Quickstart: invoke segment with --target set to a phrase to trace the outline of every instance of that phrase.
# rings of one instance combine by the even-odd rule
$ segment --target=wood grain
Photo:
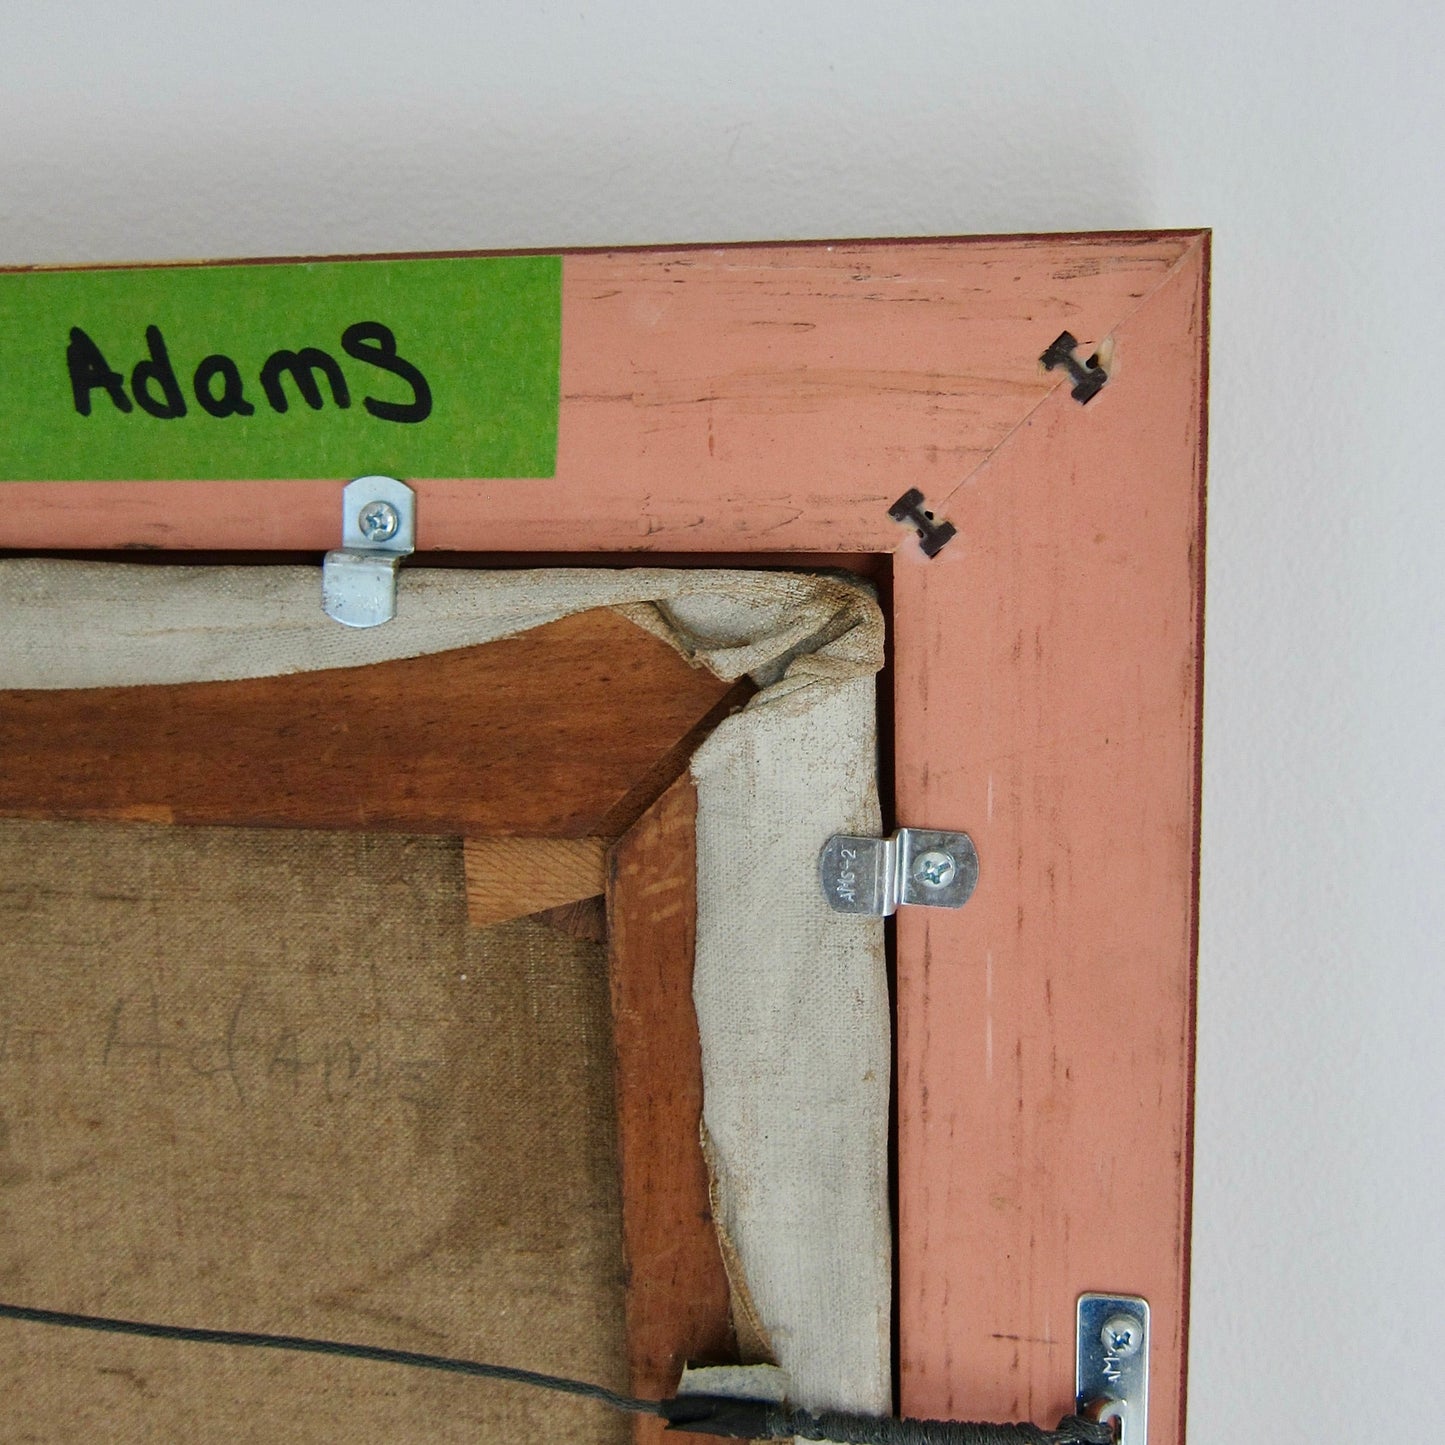
[[[554,928],[570,937],[597,943],[606,943],[608,936],[608,925],[604,897],[600,895],[540,911],[529,916],[532,921]]]
[[[475,927],[484,927],[558,908],[603,894],[606,885],[606,856],[611,840],[600,838],[554,838],[494,837],[464,839],[463,855],[469,923]]]
[[[904,550],[894,558],[898,814],[912,824],[968,829],[982,860],[978,892],[961,911],[903,910],[898,917],[900,1312],[903,1404],[908,1413],[1054,1422],[1072,1402],[1075,1298],[1086,1290],[1144,1294],[1152,1309],[1150,1445],[1177,1445],[1182,1437],[1188,1268],[1202,594],[1203,392],[1208,250],[1202,244],[1140,312],[1117,329],[1112,380],[1086,409],[1061,390],[948,503],[966,543],[928,562]]]
[[[224,683],[0,693],[0,816],[272,825],[485,835],[615,836],[634,821],[684,765],[693,745],[742,692],[684,661],[672,648],[611,612],[598,610],[481,647],[364,667]]]
[[[633,1392],[652,1397],[672,1392],[687,1361],[735,1359],[727,1280],[714,1228],[699,1133],[702,1104],[701,1056],[691,992],[696,923],[696,793],[690,778],[679,779],[617,845],[612,855],[608,891],[611,987],[616,1055],[619,1152],[622,1183],[628,1355]],[[634,1437],[639,1445],[655,1445],[663,1439],[661,1420],[639,1416]]]
[[[887,516],[887,506],[912,486],[934,500],[977,467],[1059,382],[1037,365],[1040,353],[1066,327],[1084,343],[1099,341],[1146,298],[1198,240],[1197,234],[1135,234],[699,247],[566,254],[563,264],[561,408],[555,478],[509,484],[465,478],[407,479],[418,493],[418,547],[428,551],[891,551],[910,535]],[[15,483],[7,485],[0,546],[27,548],[107,547],[325,549],[338,544],[340,478],[275,482]]]

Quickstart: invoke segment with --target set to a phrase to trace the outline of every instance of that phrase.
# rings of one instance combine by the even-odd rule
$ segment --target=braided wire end
[[[1052,1435],[1059,1445],[1116,1445],[1117,1436],[1113,1424],[1094,1420],[1075,1414],[1062,1418]]]
[[[1113,1425],[1074,1415],[1065,1416],[1052,1432],[1030,1422],[1004,1423],[859,1416],[841,1413],[779,1410],[771,1438],[788,1435],[805,1440],[833,1442],[837,1445],[1117,1445]]]

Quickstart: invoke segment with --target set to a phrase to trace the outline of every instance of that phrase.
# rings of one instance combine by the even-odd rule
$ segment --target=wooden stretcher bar
[[[0,818],[464,835],[469,922],[476,927],[528,917],[609,943],[628,1357],[635,1391],[668,1394],[688,1358],[734,1359],[728,1284],[713,1225],[698,1126],[702,1096],[700,1049],[691,998],[695,903],[695,793],[685,768],[696,744],[751,688],[721,681],[617,614],[601,608],[487,645],[400,661],[230,682],[0,692]],[[63,1429],[42,1385],[4,1417],[29,1430]],[[177,1420],[187,1408],[223,1431],[228,1421],[160,1388],[140,1418]],[[605,927],[593,932],[552,904],[606,893]],[[438,1343],[424,1323],[397,1314],[386,1337],[402,1347]],[[42,1375],[65,1368],[27,1325],[10,1325],[34,1350],[31,1367]],[[107,1297],[108,1280],[97,1277],[85,1297],[25,1302],[95,1311]],[[285,1318],[313,1303],[281,1290],[268,1308]],[[282,1392],[309,1378],[322,1389],[327,1372],[308,1363],[309,1374],[285,1373]],[[212,1283],[217,1311],[232,1299],[224,1269]],[[324,1219],[332,1201],[318,1196],[311,1207]],[[251,1205],[265,1211],[268,1179]],[[640,1421],[655,1437],[662,1421]]]

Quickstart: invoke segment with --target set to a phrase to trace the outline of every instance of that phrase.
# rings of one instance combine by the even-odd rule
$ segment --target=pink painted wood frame
[[[983,870],[976,896],[962,912],[904,911],[897,923],[900,1405],[908,1414],[1052,1421],[1072,1405],[1074,1299],[1086,1289],[1145,1294],[1153,1310],[1151,1441],[1182,1440],[1188,1280],[1193,1014],[1199,793],[1208,234],[1190,232],[573,253],[564,257],[562,389],[557,475],[550,481],[417,479],[420,549],[496,553],[893,553],[895,814],[909,825],[968,829],[979,846]],[[8,484],[0,548],[322,550],[335,544],[340,478],[289,482]],[[1110,382],[1086,408],[1037,357],[1064,328],[1088,346],[1113,341]],[[886,508],[913,486],[959,535],[931,562]]]

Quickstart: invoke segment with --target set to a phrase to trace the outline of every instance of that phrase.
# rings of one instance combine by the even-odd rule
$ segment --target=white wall
[[[1441,63],[1445,10],[1423,3],[1089,3],[761,3],[379,4],[364,0],[233,5],[0,3],[0,262],[1198,225],[1216,227],[1192,1418],[1193,1441],[1349,1439],[1358,1428],[1434,1427],[1445,1344],[1445,1174],[1442,735],[1442,509],[1435,446],[1445,385]]]

